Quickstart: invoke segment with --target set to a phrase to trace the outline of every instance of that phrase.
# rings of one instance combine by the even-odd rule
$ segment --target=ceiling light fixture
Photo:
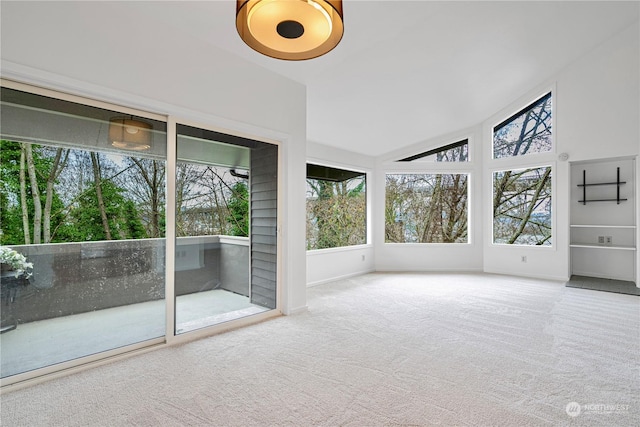
[[[342,0],[237,0],[236,26],[240,36],[248,46],[260,53],[274,58],[288,60],[300,60],[311,59],[325,54],[333,49],[340,42],[344,30],[343,23]]]
[[[121,149],[140,151],[146,150],[151,147],[151,133],[152,125],[146,122],[124,117],[113,117],[109,123],[109,140],[114,147]]]

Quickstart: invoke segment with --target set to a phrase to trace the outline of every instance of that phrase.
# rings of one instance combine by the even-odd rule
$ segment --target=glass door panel
[[[22,266],[3,262],[0,278],[2,300],[0,325],[1,367],[2,378],[163,337],[166,331],[164,290],[165,268],[165,199],[166,123],[2,87],[0,157],[0,184],[2,195],[0,199],[0,250],[5,261],[11,256],[22,261]]]
[[[261,177],[259,165],[265,161],[256,161],[256,154],[268,144],[181,125],[177,125],[176,195],[175,312],[177,334],[186,332],[274,309],[276,289],[275,273],[276,257],[275,234],[277,174],[272,174],[269,178]],[[273,227],[259,230],[254,226],[262,221],[255,217],[255,204],[265,197],[255,190],[255,184],[262,181],[271,181],[273,201],[268,201],[273,207]],[[255,274],[260,267],[254,257],[259,245],[255,242],[256,236],[260,239],[271,239],[269,249],[274,255],[263,265],[273,272],[273,282],[265,293],[259,286],[262,280]],[[276,154],[268,158],[269,163],[273,162],[271,169],[277,172],[277,147],[273,146]],[[270,300],[261,297],[261,293],[269,294]],[[271,236],[259,236],[266,233]]]

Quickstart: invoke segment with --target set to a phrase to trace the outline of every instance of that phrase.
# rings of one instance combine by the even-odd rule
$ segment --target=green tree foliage
[[[216,166],[199,165],[187,163],[178,163],[176,170],[176,236],[226,235],[249,236],[249,192],[246,184],[242,178],[232,177],[227,168]]]
[[[20,207],[14,203],[12,203],[9,197],[12,194],[6,192],[4,187],[0,193],[0,244],[5,245],[24,243],[24,237],[22,228]]]
[[[22,216],[23,216],[20,193],[20,169],[21,143],[12,141],[0,140],[0,187],[1,191],[0,200],[0,244],[6,245],[15,244],[25,244],[25,232],[23,228]],[[64,212],[64,204],[56,191],[52,188],[52,194],[50,214],[51,228],[50,242],[64,242],[69,240],[72,229],[65,219]],[[47,181],[54,163],[54,149],[40,146],[33,144],[32,149],[39,193],[46,196],[47,190]],[[27,214],[29,219],[33,219],[35,209],[31,188],[31,183],[30,179],[25,179]],[[31,220],[28,232],[33,237],[34,228]]]
[[[82,161],[87,158],[85,151],[56,148],[31,144],[30,149],[32,154],[36,180],[43,209],[42,224],[50,222],[50,238],[42,229],[43,237],[39,242],[48,243],[102,240],[106,238],[100,215],[94,182],[82,173]],[[27,144],[2,140],[0,144],[0,187],[2,191],[0,195],[0,245],[33,243],[38,241],[34,238],[26,242],[23,217],[27,216],[28,236],[34,237],[35,204],[31,189],[31,181],[25,172],[22,177],[20,169],[26,169],[22,155]],[[135,201],[129,197],[126,191],[107,178],[102,180],[100,186],[113,239],[136,239],[148,237]],[[125,173],[128,169],[118,170],[118,166],[110,165],[110,173],[115,174]],[[24,187],[26,214],[23,210],[21,191],[21,185]],[[46,209],[47,192],[51,192],[50,208]],[[69,152],[74,160],[71,166],[66,162]],[[65,176],[63,183],[59,183],[60,172]],[[65,196],[60,196],[60,189]]]
[[[249,236],[249,193],[247,185],[243,182],[236,182],[231,188],[231,195],[228,204],[229,214],[227,217],[227,222],[231,224],[231,234],[234,236],[241,236],[245,237]]]
[[[364,175],[347,180],[338,182],[316,179],[307,179],[307,250],[348,246],[366,243],[366,181]]]
[[[108,180],[104,180],[101,185],[105,206],[106,214],[112,234],[114,240],[143,238],[147,237],[136,208],[132,201],[125,198],[123,194],[124,190]],[[77,200],[75,205],[70,214],[70,220],[74,226],[72,241],[94,241],[106,239],[105,231],[102,222],[96,191],[85,191]]]
[[[165,236],[165,161],[131,157],[115,154],[7,141],[0,141],[0,244],[6,245],[152,238]],[[199,167],[184,176],[184,185],[180,186],[177,230],[179,235],[228,234],[238,236],[249,236],[249,191],[246,183],[226,176],[226,170],[219,171],[211,167]],[[37,214],[36,207],[38,199],[40,203],[40,239],[33,238]],[[32,191],[31,183],[36,181],[38,191]]]
[[[21,211],[19,203],[19,172],[20,146],[18,143],[4,140],[0,140],[0,244],[15,244],[24,243],[24,241],[21,218]]]

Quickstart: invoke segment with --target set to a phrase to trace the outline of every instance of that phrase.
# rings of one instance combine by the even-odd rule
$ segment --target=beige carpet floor
[[[309,312],[273,320],[179,346],[159,350],[1,395],[1,426],[426,426],[430,425],[461,426],[640,426],[640,299],[634,296],[564,287],[564,283],[491,275],[461,274],[385,274],[379,272],[308,289]]]

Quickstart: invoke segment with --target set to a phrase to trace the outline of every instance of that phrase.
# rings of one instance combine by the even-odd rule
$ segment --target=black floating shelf
[[[581,184],[576,185],[579,187],[595,186],[604,185],[619,185],[626,184],[626,181],[623,181],[619,182],[613,182],[599,183]]]
[[[620,187],[622,184],[626,184],[626,181],[620,181],[620,167],[617,167],[617,177],[615,182],[590,183],[586,183],[586,172],[587,171],[583,170],[583,180],[582,184],[577,184],[577,186],[582,188],[582,200],[578,200],[579,203],[586,205],[587,202],[617,202],[618,205],[622,201],[627,201],[628,199],[620,197]],[[602,186],[605,185],[616,185],[617,193],[617,198],[601,199],[587,199],[586,192],[586,187],[595,186]]]
[[[577,201],[580,203],[593,202],[616,202],[625,201],[629,200],[625,198],[618,199],[614,198],[612,199],[593,199],[581,200]]]

